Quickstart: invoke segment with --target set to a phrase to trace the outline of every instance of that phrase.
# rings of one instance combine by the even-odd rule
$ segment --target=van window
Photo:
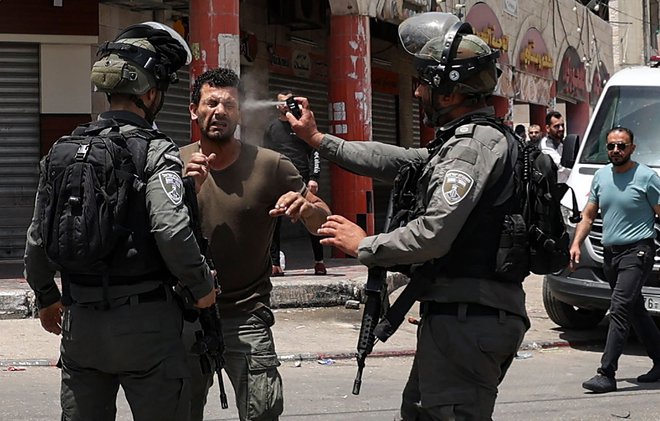
[[[611,86],[606,92],[595,117],[589,133],[579,162],[589,164],[608,164],[609,160],[605,146],[606,134],[610,129],[616,126],[628,127],[634,133],[634,142],[637,146],[633,157],[635,161],[651,166],[660,167],[660,86]]]

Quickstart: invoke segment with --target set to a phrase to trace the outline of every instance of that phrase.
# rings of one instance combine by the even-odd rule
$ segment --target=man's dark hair
[[[551,119],[554,118],[558,119],[562,118],[562,114],[559,112],[554,110],[547,113],[545,119],[545,124],[549,126],[551,123]]]
[[[526,130],[524,126],[525,125],[519,124],[515,126],[514,133],[520,137],[524,139],[526,134]]]
[[[292,89],[287,88],[283,88],[279,90],[278,90],[276,95],[294,95],[294,93]]]
[[[621,132],[625,133],[629,136],[631,144],[635,143],[634,142],[634,137],[633,132],[629,129],[625,127],[619,126],[618,126],[609,130],[606,134],[606,140],[610,133],[617,132]]]
[[[226,68],[217,68],[215,69],[209,70],[203,73],[196,78],[192,89],[191,98],[191,102],[198,105],[201,98],[201,90],[203,85],[207,84],[212,87],[220,88],[225,87],[233,87],[238,89],[239,93],[239,98],[242,98],[243,91],[239,76],[233,70]]]

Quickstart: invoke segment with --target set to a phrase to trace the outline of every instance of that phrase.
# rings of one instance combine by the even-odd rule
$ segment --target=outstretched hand
[[[358,247],[361,240],[367,237],[367,233],[358,225],[339,215],[330,215],[318,231],[318,234],[327,237],[320,240],[321,245],[331,246],[335,247],[347,254],[356,257],[358,254]]]
[[[278,199],[274,208],[269,211],[269,215],[273,217],[282,216],[289,217],[293,222],[297,222],[300,218],[304,218],[313,208],[315,206],[299,193],[290,191],[283,195]]]
[[[296,136],[303,140],[315,149],[318,149],[323,138],[323,134],[319,132],[313,113],[310,108],[308,99],[304,97],[295,97],[296,102],[302,106],[301,110],[302,114],[300,119],[297,119],[291,112],[287,111],[286,116],[290,124],[292,129],[296,134]]]
[[[198,194],[208,175],[208,170],[211,165],[216,159],[216,154],[212,153],[208,156],[207,156],[200,152],[194,152],[191,157],[190,162],[186,165],[184,176],[192,176],[195,181],[195,188]]]

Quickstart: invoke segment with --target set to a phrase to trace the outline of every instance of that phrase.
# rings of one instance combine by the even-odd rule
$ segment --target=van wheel
[[[552,293],[547,285],[547,281],[544,277],[543,286],[543,301],[546,312],[552,321],[561,327],[575,329],[588,329],[597,326],[605,316],[606,310],[594,310],[584,309],[572,306],[557,299]]]

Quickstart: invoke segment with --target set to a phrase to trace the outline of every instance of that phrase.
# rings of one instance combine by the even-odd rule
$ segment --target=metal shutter
[[[372,140],[395,145],[398,145],[398,132],[397,95],[373,92],[372,97]]]
[[[1,260],[22,259],[25,249],[26,231],[31,219],[39,173],[38,167],[40,152],[39,111],[39,45],[26,43],[0,43],[0,139],[0,198],[0,256]]]
[[[184,146],[190,143],[190,116],[189,112],[190,96],[190,80],[188,65],[178,71],[179,82],[175,84],[171,84],[165,95],[165,101],[161,110],[156,118],[156,124],[159,130],[171,138],[178,146]]]
[[[421,136],[420,127],[421,116],[420,115],[420,100],[413,96],[412,99],[412,143],[413,147],[420,147]]]
[[[372,97],[372,140],[394,145],[398,145],[398,100],[397,95],[373,92]],[[382,232],[385,222],[388,203],[392,184],[375,179],[373,181],[375,232]]]

